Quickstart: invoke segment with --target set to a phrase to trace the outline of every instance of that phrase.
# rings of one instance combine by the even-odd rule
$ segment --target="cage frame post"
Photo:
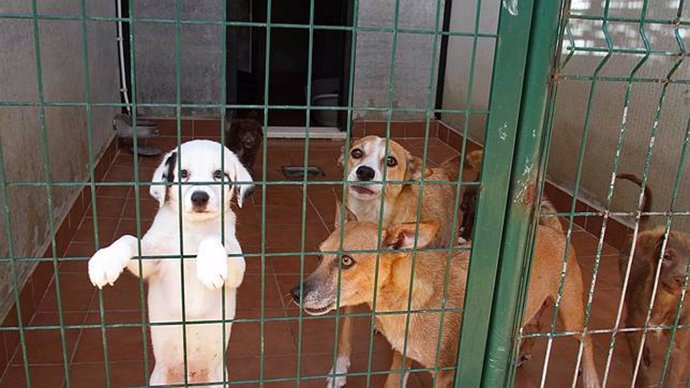
[[[503,2],[500,10],[496,45],[494,53],[489,111],[484,144],[484,153],[473,244],[465,295],[472,295],[472,299],[465,297],[463,318],[454,387],[482,387],[483,372],[487,365],[485,361],[486,347],[490,332],[490,322],[495,286],[499,271],[500,243],[504,229],[506,212],[510,198],[508,194],[513,163],[524,83],[531,26],[535,9],[533,0]]]
[[[484,361],[485,367],[482,382],[483,387],[508,386],[513,382],[515,365],[511,365],[518,343],[518,332],[521,328],[538,221],[535,210],[539,208],[542,191],[538,182],[544,180],[543,166],[548,154],[543,147],[549,138],[550,128],[547,124],[547,112],[555,81],[552,73],[558,60],[558,45],[566,1],[535,0],[533,16],[521,108],[517,131],[517,141],[511,174],[508,210],[506,216],[499,260],[500,270],[496,284],[486,355]]]

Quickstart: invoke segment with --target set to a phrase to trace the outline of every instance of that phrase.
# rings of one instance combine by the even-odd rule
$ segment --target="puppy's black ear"
[[[168,197],[168,189],[169,185],[161,185],[160,182],[167,182],[172,183],[174,180],[175,168],[177,164],[177,155],[176,151],[171,151],[164,156],[161,163],[155,171],[152,178],[152,184],[150,187],[150,195],[159,202],[159,207],[163,206]]]
[[[336,198],[336,209],[334,221],[334,225],[335,229],[339,229],[342,223],[355,222],[359,221],[357,217],[347,206],[343,206],[340,200]],[[346,211],[344,215],[342,214],[343,210]]]
[[[248,171],[235,156],[234,160],[235,170],[235,182],[241,182],[235,185],[237,201],[239,207],[241,208],[245,199],[247,199],[255,190],[255,186],[253,183],[253,179]]]

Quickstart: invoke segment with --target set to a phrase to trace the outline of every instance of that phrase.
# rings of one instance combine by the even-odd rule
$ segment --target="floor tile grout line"
[[[79,333],[73,349],[72,354],[69,361],[68,369],[71,370],[72,365],[79,349],[79,346],[85,329],[83,327],[79,329]],[[81,325],[83,326],[87,324],[90,311],[88,308],[84,313],[84,317],[82,319]],[[89,302],[89,308],[94,300],[96,293],[94,289],[91,296],[91,300]],[[65,386],[66,382],[63,380],[62,386]]]

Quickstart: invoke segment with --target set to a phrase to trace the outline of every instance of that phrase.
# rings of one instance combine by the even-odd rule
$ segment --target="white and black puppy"
[[[231,324],[196,324],[192,321],[222,320],[222,292],[225,293],[225,319],[233,319],[236,306],[236,291],[243,281],[245,263],[240,245],[235,236],[235,215],[231,209],[231,200],[235,195],[240,208],[243,201],[253,190],[252,178],[233,152],[219,143],[205,140],[196,140],[184,143],[177,149],[167,153],[154,174],[150,194],[159,201],[160,207],[150,228],[141,240],[141,260],[137,259],[138,242],[136,237],[129,235],[122,236],[111,245],[96,252],[89,262],[89,276],[92,283],[99,287],[114,283],[125,268],[134,274],[148,280],[148,315],[151,323],[182,322],[182,290],[184,286],[186,349],[183,348],[183,325],[179,324],[150,326],[155,364],[150,380],[150,385],[184,384],[184,353],[187,357],[187,381],[191,383],[220,382],[223,378],[223,356],[230,336]],[[169,257],[185,255],[183,267],[178,259]],[[225,343],[221,342],[225,330]],[[221,167],[221,153],[224,159]]]

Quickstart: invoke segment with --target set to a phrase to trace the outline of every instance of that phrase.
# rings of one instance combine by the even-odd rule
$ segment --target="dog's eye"
[[[347,269],[353,266],[355,263],[354,259],[350,256],[346,255],[343,255],[341,258],[341,268],[343,269]]]
[[[188,178],[189,176],[189,174],[188,170],[184,169],[180,171],[180,177],[184,179]]]
[[[213,178],[216,180],[221,180],[223,176],[225,177],[225,181],[230,181],[230,178],[228,174],[226,173],[222,173],[224,172],[220,170],[216,170],[215,172],[214,170]]]
[[[388,167],[395,167],[398,163],[395,157],[390,156],[386,159],[386,163]]]
[[[351,157],[355,159],[358,159],[362,157],[363,155],[363,154],[362,150],[356,148],[351,151]]]

